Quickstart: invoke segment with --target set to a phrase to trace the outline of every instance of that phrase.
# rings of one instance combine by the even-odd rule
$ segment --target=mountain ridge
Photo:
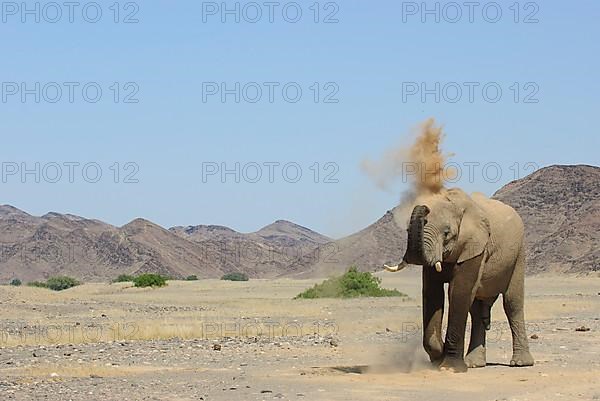
[[[53,275],[66,274],[86,281],[105,281],[113,279],[120,274],[137,274],[147,272],[154,272],[177,278],[195,275],[201,278],[217,278],[226,273],[242,271],[256,278],[278,277],[302,268],[302,257],[296,257],[293,248],[302,245],[312,252],[320,243],[305,240],[305,232],[314,232],[289,221],[287,227],[296,227],[299,239],[294,236],[294,232],[279,232],[276,239],[265,238],[253,233],[245,235],[223,226],[187,226],[192,227],[208,227],[213,231],[237,234],[233,236],[210,236],[199,241],[189,238],[176,227],[168,229],[143,218],[136,218],[119,227],[101,221],[74,215],[49,212],[41,216],[34,216],[11,205],[1,205],[0,210],[0,280],[9,280],[16,277],[26,280],[41,280]],[[319,234],[315,232],[315,238],[327,238]],[[264,227],[275,227],[276,222]]]
[[[525,224],[526,232],[525,240],[527,257],[528,273],[553,272],[585,273],[600,270],[600,167],[583,164],[577,165],[553,165],[540,169],[524,178],[509,183],[496,192],[492,197],[511,205],[520,214]]]
[[[108,281],[123,273],[132,274],[155,272],[178,278],[193,274],[201,278],[218,278],[224,273],[243,272],[255,278],[326,276],[341,272],[353,264],[364,270],[379,270],[384,263],[395,263],[403,255],[406,244],[406,230],[398,223],[406,220],[405,211],[396,206],[372,224],[348,236],[335,240],[288,220],[278,220],[250,233],[240,233],[228,227],[216,225],[179,226],[166,228],[142,218],[136,218],[121,227],[71,214],[49,212],[42,216],[34,216],[11,205],[0,205],[0,281],[17,277],[24,280],[41,280],[53,275],[66,274],[87,281]],[[588,165],[551,165],[503,186],[492,197],[513,206],[523,219],[526,231],[527,273],[553,272],[586,273],[600,270],[600,167]]]

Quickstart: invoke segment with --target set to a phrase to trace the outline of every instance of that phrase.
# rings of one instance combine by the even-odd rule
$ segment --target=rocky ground
[[[420,344],[420,280],[417,272],[410,272],[384,275],[384,286],[406,292],[411,298],[336,300],[292,300],[293,296],[315,281],[286,280],[225,283],[217,281],[173,282],[164,289],[140,290],[121,285],[89,284],[60,293],[30,288],[0,287],[0,400],[435,400],[581,400],[600,399],[600,277],[536,277],[528,280],[527,318],[532,352],[537,364],[530,368],[510,368],[510,332],[500,304],[494,307],[492,329],[488,334],[488,367],[462,374],[442,373],[430,367]]]

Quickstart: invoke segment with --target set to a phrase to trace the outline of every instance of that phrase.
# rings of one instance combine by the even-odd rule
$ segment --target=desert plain
[[[135,288],[129,283],[89,283],[59,293],[40,288],[3,286],[0,290],[0,395],[2,400],[409,400],[600,400],[600,276],[537,275],[526,279],[526,316],[531,349],[537,363],[533,367],[513,368],[507,366],[511,353],[511,336],[500,301],[494,306],[491,329],[488,333],[488,366],[461,374],[438,371],[430,365],[421,345],[420,271],[411,270],[400,273],[378,273],[385,288],[397,288],[408,297],[343,299],[292,299],[296,294],[322,280],[251,280],[247,282],[227,282],[218,280],[172,281],[161,289]]]

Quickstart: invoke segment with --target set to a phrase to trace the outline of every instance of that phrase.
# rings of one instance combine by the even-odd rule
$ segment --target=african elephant
[[[429,197],[413,209],[408,227],[408,240],[406,252],[401,263],[393,267],[385,266],[388,271],[399,271],[408,264],[422,265],[423,331],[423,345],[431,360],[442,369],[465,373],[468,367],[482,367],[486,365],[485,339],[490,319],[490,310],[499,294],[503,294],[503,304],[512,333],[513,353],[510,366],[532,366],[534,361],[529,351],[524,318],[524,280],[525,260],[523,244],[524,230],[522,220],[514,209],[503,203],[475,194],[471,197],[459,189],[451,189]],[[448,325],[445,339],[442,343],[442,322],[445,298],[443,283],[449,283],[448,297],[449,301]],[[472,327],[470,342],[466,357],[464,357],[464,339],[468,312],[471,316]]]

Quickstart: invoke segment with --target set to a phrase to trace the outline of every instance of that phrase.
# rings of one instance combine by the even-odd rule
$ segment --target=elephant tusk
[[[384,264],[384,267],[386,271],[391,272],[397,272],[403,269],[407,266],[407,263],[404,261],[402,261],[399,265],[391,266],[386,265],[388,264]]]
[[[441,262],[438,261],[437,263],[436,261],[435,268],[438,273],[442,272],[442,266]]]
[[[388,264],[384,264],[384,267],[386,271],[391,272],[397,272],[399,269],[399,265],[391,266],[386,265]]]

